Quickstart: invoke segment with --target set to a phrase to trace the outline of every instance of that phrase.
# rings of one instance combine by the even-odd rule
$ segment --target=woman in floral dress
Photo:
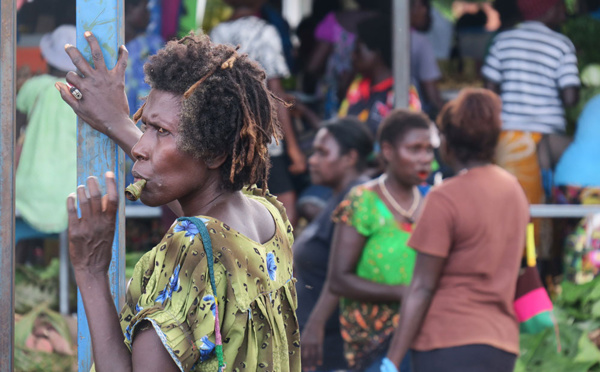
[[[264,70],[231,47],[211,43],[208,37],[191,35],[170,43],[145,65],[145,73],[152,89],[142,108],[130,120],[125,97],[123,77],[128,51],[123,47],[114,70],[106,69],[98,43],[90,32],[85,33],[95,59],[93,69],[73,46],[67,46],[67,52],[84,77],[69,72],[66,80],[82,92],[82,100],[75,99],[64,84],[57,85],[63,98],[83,120],[118,143],[136,161],[132,171],[136,180],[147,180],[141,195],[142,202],[151,206],[168,204],[180,215],[158,245],[141,258],[129,283],[124,306],[118,315],[109,291],[107,271],[110,261],[118,198],[115,177],[110,171],[106,176],[107,194],[102,198],[98,181],[92,177],[76,192],[82,216],[77,215],[74,195],[68,197],[70,253],[76,280],[81,292],[90,328],[96,371],[301,371],[298,324],[295,313],[296,297],[292,272],[292,228],[280,203],[265,191],[245,186],[261,181],[265,185],[269,164],[267,147],[272,137],[280,138],[280,128],[276,118],[273,97],[266,87]],[[141,118],[143,133],[134,124]]]

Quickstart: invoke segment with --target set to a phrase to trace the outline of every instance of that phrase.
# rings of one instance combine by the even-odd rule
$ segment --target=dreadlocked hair
[[[263,193],[267,188],[267,181],[270,164],[267,146],[274,137],[276,141],[281,138],[281,127],[277,119],[276,102],[284,103],[266,88],[266,75],[263,69],[244,54],[238,55],[237,49],[230,46],[212,43],[208,36],[191,34],[179,40],[167,43],[166,47],[150,58],[144,67],[147,81],[151,88],[169,92],[183,96],[179,130],[180,134],[177,145],[183,151],[209,164],[217,159],[226,158],[220,169],[224,188],[233,191],[261,182],[263,186]],[[141,116],[142,107],[136,115]]]

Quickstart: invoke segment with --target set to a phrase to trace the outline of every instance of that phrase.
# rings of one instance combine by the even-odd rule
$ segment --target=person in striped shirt
[[[500,95],[503,103],[502,116],[503,125],[496,156],[496,163],[517,177],[525,192],[530,203],[535,204],[543,203],[545,199],[538,148],[541,141],[551,143],[549,147],[552,152],[561,152],[563,134],[566,128],[565,107],[574,106],[578,101],[580,81],[575,47],[569,38],[553,30],[563,22],[566,14],[564,0],[518,0],[518,6],[524,21],[512,29],[499,33],[492,41],[482,71],[487,87]]]

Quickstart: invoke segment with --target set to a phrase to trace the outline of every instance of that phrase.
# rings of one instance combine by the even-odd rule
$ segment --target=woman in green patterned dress
[[[419,213],[425,189],[418,188],[428,176],[433,156],[429,119],[423,114],[396,109],[380,125],[378,138],[386,165],[384,174],[368,183],[357,186],[352,190],[334,213],[334,218],[337,223],[334,235],[327,282],[325,287],[334,294],[340,296],[340,319],[342,336],[345,342],[345,354],[353,371],[364,371],[376,364],[378,372],[380,362],[386,354],[389,341],[398,322],[399,304],[402,300],[405,289],[410,284],[416,253],[406,246],[415,218]]]
[[[84,77],[69,72],[66,80],[82,92],[83,97],[78,101],[64,84],[57,85],[63,98],[83,120],[118,143],[136,161],[132,171],[135,179],[147,181],[140,200],[151,206],[170,204],[182,217],[175,221],[160,243],[139,260],[129,284],[123,309],[117,314],[109,291],[107,271],[110,261],[118,201],[115,175],[107,173],[107,195],[102,199],[98,180],[92,177],[76,191],[82,217],[77,216],[74,194],[68,198],[70,254],[90,327],[96,371],[300,371],[300,353],[295,291],[292,273],[292,230],[282,206],[269,194],[255,188],[244,187],[266,179],[269,165],[267,147],[272,138],[281,135],[276,117],[273,97],[266,87],[264,70],[231,47],[211,43],[208,37],[191,35],[170,43],[145,65],[146,78],[152,89],[145,103],[131,121],[129,116],[122,81],[128,53],[122,46],[117,66],[109,72],[104,63],[98,42],[90,32],[85,33],[94,58],[94,69],[87,63],[76,48],[67,45],[67,52]],[[143,132],[134,125],[141,117]]]

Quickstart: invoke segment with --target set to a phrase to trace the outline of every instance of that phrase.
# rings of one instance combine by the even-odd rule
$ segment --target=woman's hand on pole
[[[118,125],[131,124],[132,122],[129,118],[129,108],[125,91],[125,71],[127,66],[128,52],[125,46],[121,46],[118,51],[119,55],[116,65],[112,70],[108,70],[98,41],[91,32],[86,31],[85,36],[91,50],[94,67],[89,64],[78,49],[74,46],[69,44],[65,45],[65,50],[80,73],[69,71],[66,76],[67,83],[81,91],[81,98],[77,99],[70,91],[71,86],[58,82],[55,87],[60,91],[62,99],[70,106],[79,117],[93,128],[107,135],[112,138],[112,132],[119,129],[113,126]]]
[[[81,184],[77,190],[77,196],[82,217],[78,217],[75,195],[71,194],[67,199],[68,220],[69,224],[68,233],[70,258],[76,274],[106,275],[111,261],[113,239],[114,239],[116,216],[118,205],[117,186],[113,172],[106,172],[106,179],[107,194],[102,196],[98,180],[94,177],[89,177],[87,181],[87,188]]]

